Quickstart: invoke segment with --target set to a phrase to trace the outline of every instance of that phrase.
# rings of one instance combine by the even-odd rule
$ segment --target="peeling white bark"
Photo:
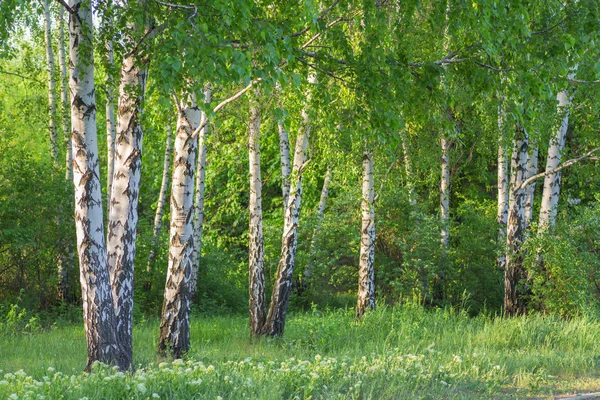
[[[249,158],[250,180],[250,199],[249,210],[250,214],[249,233],[249,299],[250,331],[252,336],[258,336],[266,318],[264,264],[264,241],[262,219],[262,185],[260,165],[260,124],[261,120],[260,95],[260,89],[255,89],[250,101]]]
[[[58,144],[56,126],[56,85],[54,75],[54,58],[52,46],[51,19],[49,7],[50,5],[50,0],[43,0],[44,12],[45,39],[46,47],[47,66],[49,113],[49,118],[48,125],[51,150],[51,157],[55,166],[59,167],[58,158]]]
[[[356,320],[360,319],[367,309],[375,310],[375,281],[374,266],[375,244],[375,222],[374,199],[374,182],[373,155],[365,151],[363,158],[362,167],[363,171],[362,194],[361,210],[362,214],[361,243],[360,250],[358,289],[358,298],[356,312]]]
[[[558,113],[561,118],[561,124],[551,137],[546,162],[546,171],[551,171],[559,166],[565,143],[569,119],[569,112],[568,108],[571,102],[567,91],[562,91],[557,94],[558,106]],[[545,175],[541,204],[539,219],[539,231],[540,233],[552,228],[555,222],[560,191],[560,185],[561,171]]]
[[[441,137],[441,169],[440,192],[440,207],[441,229],[441,243],[444,248],[448,248],[449,234],[449,192],[450,180],[449,157],[449,151],[450,141],[445,137]]]
[[[112,186],[114,171],[114,166],[116,130],[114,111],[114,95],[113,80],[109,70],[106,88],[106,119],[107,141],[107,192],[110,196],[112,192]],[[113,67],[114,65],[114,56],[112,43],[108,42],[106,46],[107,50],[108,66]]]
[[[499,226],[498,235],[498,243],[504,245],[506,240],[506,226],[508,219],[509,200],[508,189],[508,179],[509,169],[506,144],[507,142],[504,131],[504,110],[501,103],[498,109],[498,123],[499,133],[498,137],[497,180],[497,202],[498,206],[497,213],[497,221]],[[498,268],[503,271],[506,266],[506,257],[504,251],[497,259]]]
[[[86,333],[88,353],[87,370],[95,360],[110,364],[117,361],[118,350],[114,330],[114,312],[110,282],[106,260],[101,187],[99,176],[95,97],[94,92],[94,70],[92,36],[93,27],[91,3],[78,0],[70,0],[68,5],[76,11],[76,15],[71,17],[69,22],[70,42],[70,88],[72,96],[71,105],[73,160],[73,179],[75,190],[75,219],[80,270],[84,323]]]
[[[185,103],[181,104],[174,149],[174,157],[172,171],[170,242],[169,249],[169,260],[161,319],[159,341],[158,345],[159,351],[163,354],[170,350],[175,358],[180,358],[188,351],[190,340],[189,324],[191,300],[190,283],[192,271],[193,227],[194,174],[196,165],[197,147],[197,141],[192,135],[194,131],[200,124],[201,113],[193,97],[190,106]]]
[[[140,188],[142,140],[141,116],[148,71],[148,58],[142,53],[144,49],[132,47],[128,54],[122,61],[120,82],[114,157],[114,171],[110,197],[107,240],[107,259],[113,293],[113,299],[115,308],[117,339],[120,347],[122,363],[129,369],[132,363],[133,282],[138,214],[138,201]],[[130,36],[127,40],[128,46],[133,46],[137,42]],[[140,27],[128,26],[132,31]]]
[[[167,133],[166,144],[163,163],[163,172],[157,207],[155,214],[153,231],[152,246],[149,256],[146,271],[150,273],[156,257],[156,250],[161,227],[162,227],[162,221],[169,177],[170,167],[170,163],[172,152],[172,128],[169,124],[167,127]]]
[[[284,225],[281,254],[266,322],[262,329],[262,333],[271,336],[283,336],[288,305],[292,287],[292,282],[297,246],[298,225],[302,193],[302,173],[306,163],[308,143],[311,128],[310,119],[307,108],[311,99],[311,90],[310,86],[316,84],[316,76],[312,72],[308,77],[309,86],[306,104],[302,112],[302,122],[296,142],[293,167],[290,181],[294,183],[290,190],[290,194],[284,216]]]
[[[194,245],[192,255],[192,271],[190,288],[192,298],[196,292],[201,251],[203,226],[205,217],[204,208],[205,184],[206,150],[206,140],[208,132],[208,124],[200,131],[198,137],[198,156],[195,186],[194,213],[193,229],[194,231]],[[208,104],[211,100],[211,87],[207,85],[204,92],[205,97],[204,102]],[[201,117],[201,121],[205,120],[209,117],[202,111]]]
[[[521,248],[524,239],[525,225],[525,189],[520,187],[527,178],[527,168],[528,140],[527,133],[518,126],[515,135],[511,165],[510,196],[506,243],[507,249],[505,275],[505,286],[504,305],[505,313],[510,316],[521,314],[525,311],[523,299],[523,289],[519,288],[519,283],[524,277],[525,273],[522,265],[523,259]]]

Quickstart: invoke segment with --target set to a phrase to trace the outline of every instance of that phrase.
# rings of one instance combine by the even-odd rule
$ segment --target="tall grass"
[[[584,317],[565,320],[550,316],[534,315],[510,319],[486,315],[471,317],[462,312],[447,310],[428,311],[418,306],[406,305],[387,308],[381,307],[356,324],[352,310],[318,311],[290,315],[284,337],[250,342],[247,318],[238,316],[195,317],[192,321],[191,334],[192,348],[185,363],[172,363],[156,356],[158,321],[150,321],[134,326],[134,356],[138,371],[133,375],[121,375],[110,369],[98,367],[95,373],[86,376],[80,373],[85,363],[85,340],[82,327],[74,325],[60,326],[41,332],[14,334],[3,333],[0,340],[0,398],[41,394],[50,398],[59,393],[66,398],[148,398],[154,394],[162,398],[309,398],[469,398],[541,395],[571,391],[600,389],[600,326],[597,321]]]

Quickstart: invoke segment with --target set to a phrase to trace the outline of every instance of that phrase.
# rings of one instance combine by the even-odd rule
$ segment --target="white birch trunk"
[[[142,132],[141,123],[142,106],[147,78],[147,58],[143,57],[135,50],[123,59],[121,69],[114,162],[114,171],[110,197],[107,242],[107,259],[115,306],[117,337],[121,350],[122,364],[130,366],[132,363],[132,331],[134,263],[136,246],[136,236],[138,217],[138,203],[141,173]]]
[[[112,74],[109,70],[108,74],[106,94],[106,119],[107,141],[107,192],[110,199],[112,191],[112,186],[114,171],[114,166],[116,130],[114,111],[114,88],[113,80],[111,74]],[[108,67],[114,67],[114,56],[112,43],[108,41],[107,46]],[[110,208],[110,203],[108,207]]]
[[[560,126],[553,134],[550,140],[546,164],[546,171],[550,171],[559,166],[565,142],[569,119],[569,113],[570,99],[567,91],[562,91],[557,94],[558,106],[558,112],[561,117],[561,122]],[[561,172],[558,172],[545,175],[539,219],[539,234],[553,227],[557,212],[557,208],[560,191],[560,182]]]
[[[504,307],[506,315],[511,316],[521,314],[525,311],[523,295],[523,290],[519,288],[519,283],[524,277],[525,273],[522,265],[523,259],[521,248],[524,239],[525,223],[525,189],[520,189],[521,184],[527,177],[528,134],[520,127],[516,128],[511,165],[510,197],[509,206],[509,212],[507,226],[507,239],[506,243],[507,249],[505,275],[505,286]]]
[[[287,133],[283,119],[279,119],[278,122],[278,129],[280,144],[280,152],[282,185],[283,205],[284,211],[287,207],[287,203],[289,198],[290,186],[290,165],[289,142],[288,133]],[[281,89],[279,83],[277,83],[276,87],[281,97]],[[280,106],[282,109],[282,103],[280,100]]]
[[[298,225],[302,193],[302,174],[306,161],[309,137],[311,128],[310,119],[307,108],[311,99],[311,91],[309,87],[305,108],[302,112],[302,124],[296,142],[293,167],[291,175],[292,186],[284,215],[284,225],[281,254],[266,322],[262,330],[263,334],[271,336],[280,336],[284,334],[285,321],[291,293],[297,246]],[[308,79],[309,85],[316,84],[316,77],[312,72]]]
[[[200,123],[201,112],[194,99],[191,106],[181,104],[181,110],[178,119],[173,165],[172,169],[171,212],[169,260],[161,319],[159,341],[158,345],[159,351],[163,354],[170,350],[175,358],[180,358],[188,351],[190,340],[189,324],[191,299],[190,282],[192,271],[193,227],[192,221],[194,193],[194,174],[196,165],[197,147],[197,140],[191,136]]]
[[[56,85],[54,75],[54,58],[52,46],[51,23],[51,19],[49,7],[50,5],[50,0],[43,0],[44,11],[46,52],[47,62],[48,91],[49,111],[49,120],[48,125],[51,150],[51,156],[54,164],[57,168],[59,166],[58,159],[58,143],[56,125]]]
[[[149,274],[150,273],[156,257],[156,251],[158,244],[158,240],[162,223],[162,219],[164,212],[164,206],[169,178],[170,167],[170,163],[172,152],[172,128],[169,124],[167,127],[167,134],[165,151],[163,163],[163,172],[157,207],[155,214],[154,223],[152,243],[147,265],[146,270]]]
[[[402,146],[404,163],[406,179],[406,185],[408,192],[408,196],[410,204],[414,206],[417,204],[415,193],[414,184],[414,179],[411,160],[410,157],[410,152],[406,136],[403,131],[400,135],[401,137],[401,144]]]
[[[261,120],[260,97],[260,89],[256,89],[250,100],[249,158],[250,180],[250,200],[249,209],[250,213],[249,236],[249,307],[251,336],[259,335],[266,319],[264,264],[264,241],[262,221],[262,185],[260,163],[260,124]]]
[[[118,350],[114,330],[114,312],[110,282],[107,266],[103,219],[102,198],[99,174],[94,85],[94,70],[92,36],[93,25],[91,3],[78,0],[70,0],[68,5],[76,11],[76,15],[70,17],[69,25],[70,37],[70,90],[72,95],[71,108],[73,159],[73,179],[75,190],[75,219],[80,270],[84,324],[87,341],[88,357],[86,370],[95,360],[110,364],[117,361]]]
[[[358,298],[356,312],[356,320],[360,319],[367,309],[375,310],[375,281],[374,266],[375,244],[374,178],[373,161],[373,155],[365,152],[363,156],[362,168],[363,170],[362,195],[361,209],[362,213],[361,243],[360,250],[358,288]]]
[[[198,156],[195,186],[194,213],[193,229],[194,231],[194,243],[192,257],[192,271],[190,287],[191,297],[194,297],[197,287],[198,273],[200,261],[202,242],[202,235],[205,216],[204,209],[205,183],[206,151],[206,142],[208,131],[208,124],[200,131],[198,137]],[[205,91],[205,103],[210,103],[211,99],[211,91],[210,86],[206,86]],[[202,121],[209,117],[202,111],[201,118]]]
[[[60,6],[59,17],[59,35],[58,40],[59,62],[61,80],[60,81],[60,89],[62,108],[62,123],[64,134],[64,139],[66,151],[65,158],[65,179],[68,181],[72,181],[73,177],[72,164],[72,154],[70,128],[69,96],[67,88],[68,83],[66,57],[64,43],[64,8]]]
[[[449,140],[445,136],[441,138],[441,149],[442,153],[441,158],[441,170],[440,193],[440,207],[441,229],[441,243],[444,248],[448,248],[449,234],[449,190],[450,180],[449,157]]]
[[[532,219],[534,203],[534,198],[536,183],[534,180],[532,183],[528,185],[526,189],[525,210],[525,229],[527,229]],[[527,178],[533,176],[537,173],[539,148],[537,145],[534,145],[530,155],[527,162]]]
[[[506,226],[508,219],[509,202],[508,187],[508,179],[509,169],[506,144],[506,138],[504,132],[504,111],[502,103],[498,110],[498,126],[499,130],[498,141],[497,193],[497,201],[498,207],[497,211],[498,233],[498,242],[504,246],[506,239]],[[504,250],[497,260],[498,268],[504,272],[506,265],[506,255]]]

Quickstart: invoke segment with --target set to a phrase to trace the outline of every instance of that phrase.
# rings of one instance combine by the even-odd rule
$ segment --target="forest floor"
[[[0,329],[0,398],[95,399],[107,398],[222,399],[312,399],[493,398],[555,398],[600,391],[600,323],[588,318],[561,319],[554,317],[535,315],[511,319],[489,316],[468,317],[465,313],[448,310],[427,311],[417,306],[398,306],[379,309],[366,315],[360,325],[354,322],[352,310],[290,314],[284,338],[250,342],[246,316],[195,316],[192,321],[191,335],[192,349],[185,360],[173,361],[156,356],[158,320],[141,321],[134,327],[134,355],[137,371],[133,374],[123,374],[107,367],[97,365],[92,374],[81,374],[86,358],[84,330],[80,325],[61,325],[31,333]]]

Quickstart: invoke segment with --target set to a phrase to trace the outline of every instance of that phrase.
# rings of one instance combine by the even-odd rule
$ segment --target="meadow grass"
[[[290,314],[284,338],[250,341],[247,317],[241,316],[195,316],[192,321],[191,334],[192,348],[184,361],[163,360],[155,354],[159,322],[151,319],[134,327],[134,354],[136,369],[135,374],[122,374],[108,367],[97,366],[92,374],[81,374],[86,359],[84,329],[78,325],[57,326],[49,330],[31,334],[5,332],[0,339],[0,398],[61,398],[70,399],[135,398],[186,398],[213,399],[262,398],[266,399],[297,398],[390,399],[403,398],[496,398],[551,397],[556,394],[600,390],[600,323],[585,317],[566,320],[550,316],[534,315],[508,319],[490,316],[471,317],[451,309],[428,311],[418,306],[406,306],[382,307],[370,313],[357,325],[352,310]]]

